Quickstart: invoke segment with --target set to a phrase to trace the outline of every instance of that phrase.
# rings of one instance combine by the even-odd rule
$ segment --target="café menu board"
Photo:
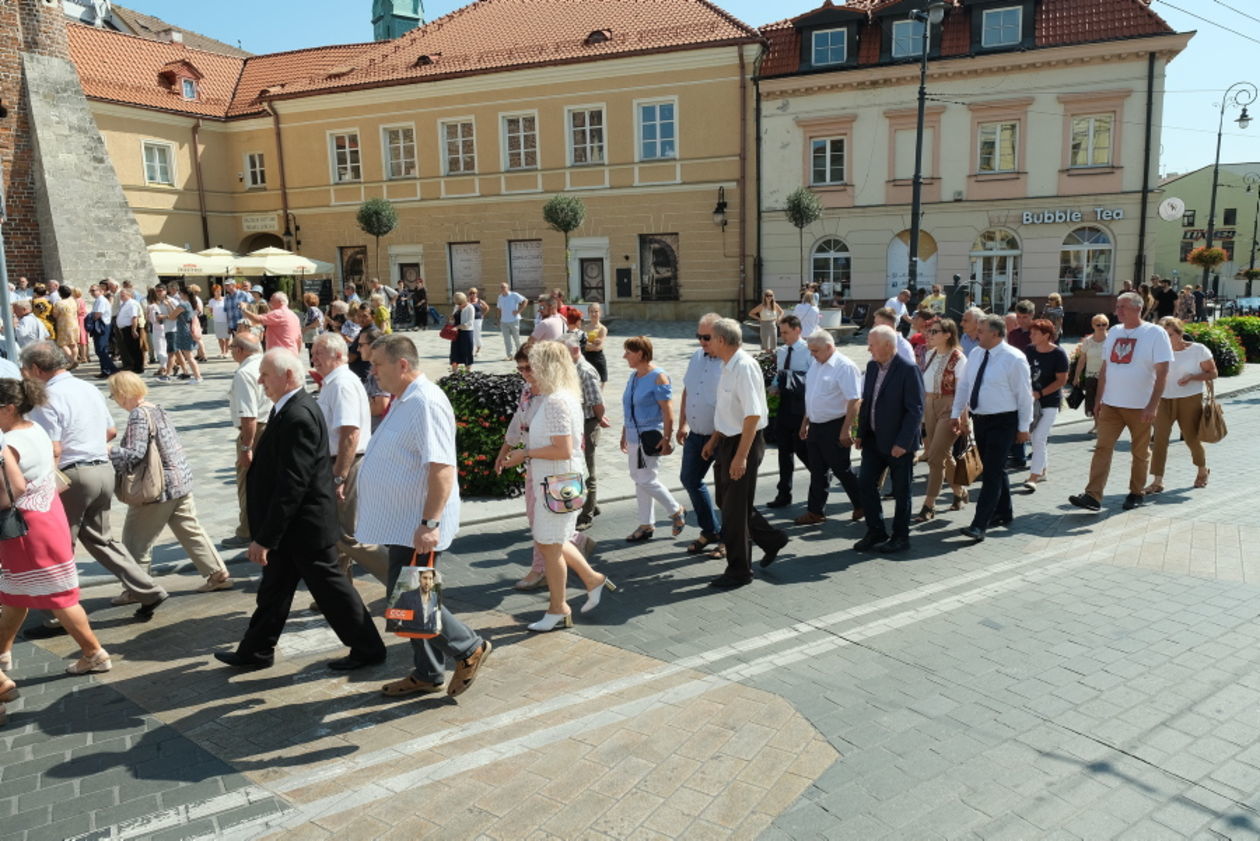
[[[509,242],[509,256],[510,280],[512,289],[527,298],[532,299],[542,294],[544,290],[543,251],[541,240],[518,240]]]

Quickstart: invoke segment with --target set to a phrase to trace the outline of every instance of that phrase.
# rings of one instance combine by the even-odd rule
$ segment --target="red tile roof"
[[[251,55],[247,51],[197,33],[177,27],[157,17],[149,15],[112,3],[111,14],[136,35],[151,40],[161,40],[159,33],[170,30],[180,33],[185,44],[193,49],[238,57],[245,57]]]

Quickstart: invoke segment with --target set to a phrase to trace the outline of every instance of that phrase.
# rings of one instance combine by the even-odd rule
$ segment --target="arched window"
[[[849,249],[842,239],[828,236],[815,245],[811,255],[811,271],[812,281],[818,284],[821,304],[825,307],[841,299],[848,297],[851,273],[851,261]]]
[[[972,248],[972,256],[976,257],[996,252],[1011,255],[1019,255],[1021,250],[1018,239],[1012,232],[1002,229],[989,229],[980,234],[974,242]]]
[[[1096,293],[1110,293],[1112,283],[1114,248],[1110,235],[1102,228],[1095,226],[1085,226],[1073,230],[1065,237],[1060,255],[1060,276],[1059,289],[1062,294],[1090,290]]]

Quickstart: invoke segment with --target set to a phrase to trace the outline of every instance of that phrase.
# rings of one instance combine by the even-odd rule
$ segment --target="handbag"
[[[450,341],[454,341],[458,336],[459,330],[453,323],[445,323],[442,327],[439,333],[440,338]]]
[[[979,450],[973,439],[967,438],[966,448],[961,455],[956,457],[953,479],[953,484],[966,486],[975,482],[980,476],[983,471],[983,465]]]
[[[639,441],[638,446],[639,450],[638,467],[642,470],[645,466],[645,457],[651,457],[659,455],[664,441],[664,431],[652,429],[640,431],[634,407],[634,395],[637,385],[637,374],[631,373],[631,398],[630,402],[631,414],[631,422],[638,433]]]
[[[1213,383],[1209,381],[1204,393],[1198,438],[1203,443],[1216,443],[1225,438],[1228,432],[1222,406],[1215,400]]]
[[[541,483],[543,490],[543,500],[548,510],[557,514],[566,514],[582,509],[586,500],[586,488],[585,477],[579,471],[545,476]]]
[[[442,630],[441,579],[434,567],[435,556],[433,552],[429,552],[425,566],[418,566],[418,553],[414,552],[409,565],[402,568],[390,594],[385,613],[387,631],[401,637],[416,639],[429,639],[438,636]]]
[[[1085,392],[1083,384],[1074,384],[1067,395],[1066,402],[1069,407],[1074,410],[1080,408],[1085,399]]]
[[[146,452],[144,458],[130,469],[120,471],[116,474],[115,489],[115,496],[121,502],[128,505],[143,505],[160,501],[164,488],[164,476],[159,447],[156,443],[156,424],[154,412],[146,411],[149,424],[149,432]]]
[[[23,537],[28,533],[28,527],[20,509],[16,507],[12,488],[5,470],[4,459],[0,455],[0,471],[4,476],[4,485],[10,504],[8,508],[0,511],[0,540],[8,540]]]

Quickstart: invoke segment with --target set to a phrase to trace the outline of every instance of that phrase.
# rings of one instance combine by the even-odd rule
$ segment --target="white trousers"
[[[474,319],[473,325],[474,339],[474,352],[480,352],[482,345],[482,326],[484,322],[484,319]]]
[[[1040,475],[1046,472],[1048,460],[1047,456],[1048,440],[1059,408],[1042,408],[1040,418],[1036,425],[1030,431],[1032,450],[1030,465],[1030,473]]]
[[[635,484],[636,496],[640,525],[653,526],[656,520],[654,504],[659,503],[665,508],[667,515],[671,515],[679,509],[679,504],[659,479],[658,474],[659,457],[653,456],[643,458],[644,467],[639,468],[639,451],[637,445],[631,444],[628,456],[628,465],[630,475]]]

